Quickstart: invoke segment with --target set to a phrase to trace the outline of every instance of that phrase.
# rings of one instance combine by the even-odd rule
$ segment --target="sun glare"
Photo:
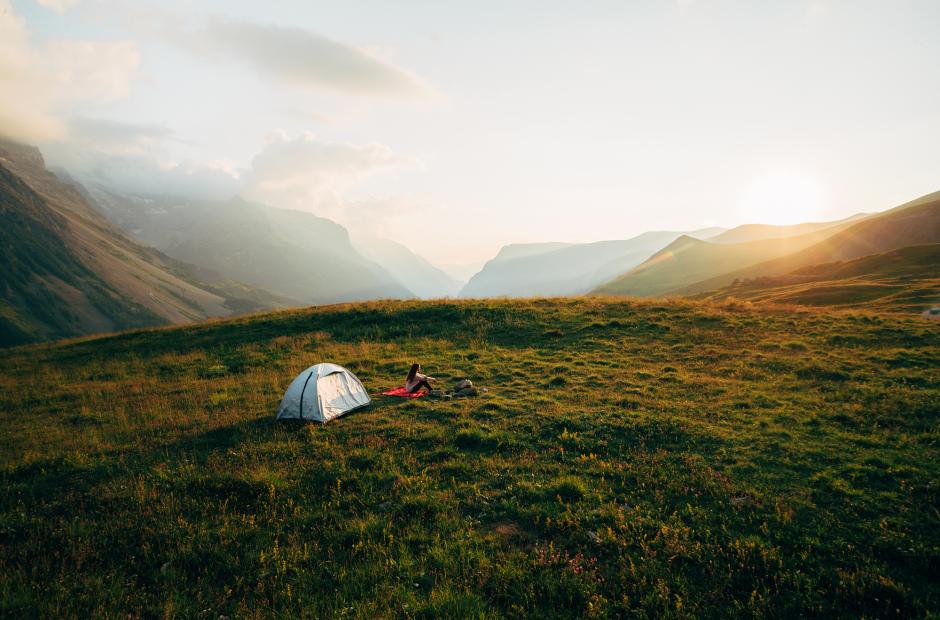
[[[821,193],[814,180],[802,174],[790,173],[775,173],[756,178],[742,194],[739,206],[740,218],[745,222],[782,225],[813,221],[817,221],[821,218],[823,209]]]

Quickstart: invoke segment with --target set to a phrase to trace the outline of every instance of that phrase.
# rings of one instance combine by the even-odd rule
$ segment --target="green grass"
[[[66,219],[49,209],[44,199],[5,166],[0,166],[0,295],[0,347],[8,346],[87,333],[89,324],[107,328],[122,329],[159,325],[163,321],[149,310],[122,296],[83,263],[69,247]]]
[[[806,247],[832,233],[822,230],[788,238],[771,238],[739,243],[724,244],[705,241],[686,236],[681,237],[658,252],[637,267],[596,288],[595,292],[602,295],[640,296],[665,296],[679,292],[702,281],[720,277],[726,273],[742,267],[757,264]]]
[[[809,266],[785,275],[764,277],[741,281],[727,287],[693,296],[698,299],[713,301],[733,299],[747,301],[814,306],[829,306],[843,309],[862,308],[883,312],[906,312],[919,314],[940,302],[940,244],[906,247],[849,261]]]
[[[940,325],[919,319],[855,313],[799,312],[686,302],[584,300],[376,303],[299,311],[0,351],[0,617],[618,617],[935,617],[940,609],[940,455],[938,449]],[[400,383],[412,359],[446,383],[466,375],[490,391],[479,398],[434,401],[375,398],[375,404],[325,425],[274,423],[273,416],[283,391],[300,369],[326,359],[354,370],[373,394]]]

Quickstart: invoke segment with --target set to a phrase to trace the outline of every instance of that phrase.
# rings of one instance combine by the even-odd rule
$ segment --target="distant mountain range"
[[[346,229],[330,220],[305,212],[277,209],[238,198],[222,201],[202,201],[173,196],[134,196],[120,194],[106,188],[89,186],[92,197],[107,216],[140,243],[150,245],[171,256],[194,264],[230,279],[261,287],[294,300],[296,305],[320,304],[383,298],[410,298],[416,296],[384,268],[360,255],[353,246]]]
[[[940,191],[879,214],[835,222],[830,226],[793,237],[767,239],[734,244],[718,244],[685,238],[681,238],[654,255],[643,264],[595,290],[596,294],[649,296],[654,295],[694,295],[761,278],[772,278],[819,266],[820,272],[826,272],[822,265],[885,253],[909,247],[940,243]],[[906,261],[912,270],[908,275],[911,279],[940,272],[940,264],[927,269],[922,262]],[[914,252],[924,260],[933,255]]]
[[[216,201],[157,195],[128,195],[97,184],[83,185],[63,172],[51,173],[36,148],[0,140],[0,346],[107,331],[197,321],[211,317],[290,306],[388,298],[568,296],[586,294],[649,296],[683,295],[715,300],[733,298],[760,301],[915,311],[939,301],[940,191],[880,214],[860,214],[839,221],[780,226],[748,224],[731,229],[711,228],[688,232],[650,231],[629,239],[579,244],[550,242],[507,245],[464,285],[396,241],[376,238],[351,239],[344,227],[310,213],[277,209],[238,198]]]
[[[910,246],[940,243],[940,192],[935,192],[895,208],[867,218],[849,226],[840,226],[836,233],[802,250],[781,256],[775,259],[746,266],[700,282],[680,290],[684,294],[692,294],[716,289],[730,284],[737,280],[786,274],[809,266],[854,259]]]
[[[507,296],[522,297],[545,296],[561,296],[582,294],[641,263],[653,253],[684,233],[668,231],[645,232],[631,239],[580,244],[548,243],[511,245],[505,247],[474,276],[461,291],[460,297],[484,297]],[[686,233],[691,237],[707,238],[721,233],[726,229],[710,228]]]
[[[0,250],[3,268],[0,272],[0,345],[4,345],[138,327],[184,322],[284,305],[284,300],[262,290],[220,280],[207,283],[196,274],[196,268],[129,240],[89,204],[81,190],[49,173],[38,149],[4,141],[0,143]]]
[[[871,214],[860,213],[841,220],[828,222],[806,223],[791,225],[746,224],[738,226],[708,239],[710,243],[728,244],[743,243],[768,239],[779,239],[799,236],[826,229],[830,229],[834,226],[860,220]]]
[[[353,246],[361,255],[381,266],[398,281],[406,285],[409,291],[419,298],[428,299],[456,296],[463,284],[409,249],[402,244],[386,239],[371,237],[353,238]]]
[[[765,238],[739,243],[722,243],[697,239],[687,235],[682,235],[635,267],[595,290],[599,294],[644,296],[678,294],[682,288],[745,266],[756,264],[809,246],[851,224],[846,220],[810,232],[793,236],[780,236],[774,233]],[[759,227],[762,232],[772,233],[775,227]]]

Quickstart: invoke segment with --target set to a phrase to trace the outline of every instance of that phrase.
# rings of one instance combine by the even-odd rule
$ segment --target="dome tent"
[[[309,367],[298,375],[287,389],[278,409],[277,419],[296,419],[326,422],[355,409],[368,405],[371,400],[365,388],[355,375],[341,366],[329,363],[322,363]]]

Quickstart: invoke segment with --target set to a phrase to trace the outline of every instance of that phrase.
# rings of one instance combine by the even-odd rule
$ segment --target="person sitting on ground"
[[[421,368],[418,363],[414,363],[409,372],[405,383],[405,387],[408,393],[414,393],[425,387],[429,392],[433,389],[430,382],[436,380],[435,378],[427,376],[419,372]]]

